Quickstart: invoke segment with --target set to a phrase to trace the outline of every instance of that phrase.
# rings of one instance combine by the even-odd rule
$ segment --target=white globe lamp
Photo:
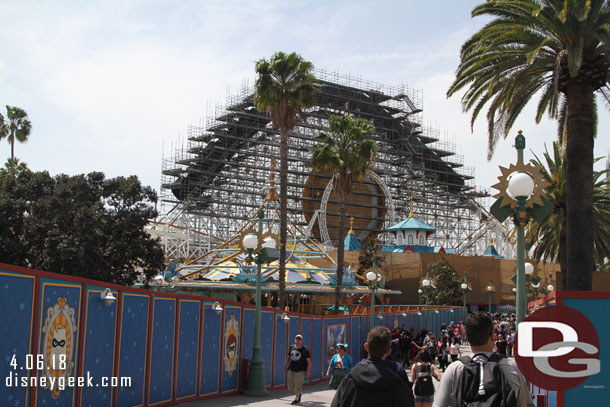
[[[275,249],[276,247],[276,241],[273,237],[269,236],[265,238],[263,242],[262,247],[265,248]]]
[[[514,197],[524,197],[529,198],[533,194],[535,186],[534,181],[530,175],[524,172],[517,172],[512,174],[508,183],[508,189],[510,194]]]
[[[255,250],[258,245],[258,237],[254,234],[247,234],[243,239],[242,243],[243,247],[247,250]]]

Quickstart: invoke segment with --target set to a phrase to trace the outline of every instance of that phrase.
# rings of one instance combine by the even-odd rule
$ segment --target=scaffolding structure
[[[354,231],[360,239],[372,232],[378,232],[390,226],[384,193],[390,192],[398,220],[408,216],[410,196],[416,200],[416,216],[437,229],[437,233],[431,236],[430,244],[456,249],[459,254],[483,254],[489,236],[500,242],[505,231],[501,225],[493,224],[480,201],[489,195],[487,191],[477,191],[474,187],[474,170],[464,166],[463,158],[455,153],[455,146],[442,137],[439,130],[422,124],[423,92],[401,86],[393,87],[316,69],[318,93],[316,105],[306,110],[306,118],[289,133],[288,172],[288,208],[290,221],[312,233],[314,238],[320,238],[320,229],[316,223],[323,193],[331,178],[329,174],[312,171],[310,150],[318,133],[328,130],[329,115],[349,114],[369,120],[375,127],[374,137],[379,147],[374,169],[384,188],[371,179],[363,180],[350,197],[349,216],[355,217]],[[238,94],[228,96],[226,106],[216,106],[199,127],[189,126],[187,141],[175,148],[170,157],[164,157],[162,165],[161,218],[150,228],[162,241],[168,257],[173,260],[193,259],[212,249],[235,234],[261,203],[269,187],[272,158],[279,158],[280,134],[272,128],[269,116],[254,107],[254,89],[244,85]],[[337,236],[338,201],[332,194],[326,207],[327,227],[331,240]]]

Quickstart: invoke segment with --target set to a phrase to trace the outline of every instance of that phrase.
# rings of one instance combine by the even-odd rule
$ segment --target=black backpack
[[[432,370],[431,365],[427,363],[423,365],[416,368],[416,378],[414,388],[414,392],[416,396],[430,396],[434,395],[434,385],[432,379]]]
[[[482,354],[475,354],[472,358],[467,356],[459,359],[464,365],[463,372],[458,381],[457,392],[456,398],[458,407],[517,407],[517,398],[515,393],[499,365],[500,360],[507,358],[505,356],[494,353],[489,358]],[[472,359],[477,356],[477,361]],[[481,384],[481,376],[484,380]]]
[[[431,346],[426,349],[426,351],[430,356],[433,361],[437,357],[438,353],[438,349],[436,345],[436,344],[433,343]]]

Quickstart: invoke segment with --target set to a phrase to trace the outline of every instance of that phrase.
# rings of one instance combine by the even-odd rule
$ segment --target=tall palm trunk
[[[339,305],[341,301],[341,292],[343,275],[344,261],[344,247],[346,223],[347,203],[348,192],[342,187],[340,194],[339,232],[338,236],[337,253],[337,261],[336,280],[337,284],[335,290],[335,314],[339,314]]]
[[[567,86],[566,93],[568,109],[567,140],[566,186],[567,218],[566,228],[567,236],[567,290],[574,291],[583,290],[589,292],[592,288],[592,274],[594,270],[593,225],[593,153],[595,124],[594,119],[593,87],[578,80],[570,80]]]
[[[286,253],[287,231],[287,188],[288,158],[287,131],[281,128],[280,135],[280,248],[279,271],[279,309],[283,311],[285,307],[285,292],[286,286],[285,282],[286,274]]]
[[[14,148],[15,140],[15,136],[16,135],[12,134],[11,148],[11,156],[10,171],[10,175],[13,179],[15,175]]]

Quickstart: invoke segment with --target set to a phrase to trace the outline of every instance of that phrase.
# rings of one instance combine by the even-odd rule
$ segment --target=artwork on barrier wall
[[[224,355],[223,359],[224,369],[231,378],[237,368],[239,355],[239,333],[240,331],[239,322],[235,317],[235,315],[231,315],[230,319],[226,321],[224,337]]]
[[[342,323],[338,324],[327,325],[327,339],[326,360],[326,364],[330,363],[331,359],[336,352],[336,347],[337,343],[345,343],[347,339],[346,337],[347,333],[347,323]]]
[[[42,331],[44,335],[43,349],[44,353],[42,376],[46,377],[46,383],[42,388],[51,391],[53,399],[59,398],[61,391],[57,383],[59,378],[64,377],[60,380],[66,380],[71,374],[74,364],[73,358],[74,354],[77,327],[75,319],[75,310],[66,303],[67,299],[64,297],[59,297],[54,305],[47,308],[45,321]]]

